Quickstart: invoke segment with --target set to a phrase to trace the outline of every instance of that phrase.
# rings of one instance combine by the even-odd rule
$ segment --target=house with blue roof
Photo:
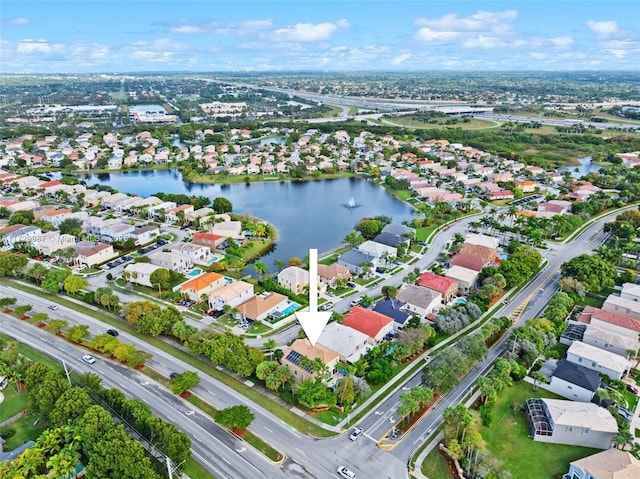
[[[373,310],[377,312],[393,319],[393,329],[396,333],[404,329],[406,322],[414,315],[404,309],[402,309],[406,304],[396,299],[387,297],[382,299],[375,304]]]

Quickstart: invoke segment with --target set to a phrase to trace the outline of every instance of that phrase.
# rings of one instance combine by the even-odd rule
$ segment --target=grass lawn
[[[19,413],[26,408],[27,396],[26,392],[18,390],[14,383],[10,383],[2,392],[4,396],[4,401],[0,405],[0,422],[5,420]]]
[[[215,479],[207,470],[198,463],[191,457],[185,462],[183,469],[182,470],[188,477],[193,478],[211,479]]]
[[[263,334],[263,333],[271,331],[271,328],[259,321],[254,321],[251,326],[247,329],[247,334]]]
[[[511,472],[514,477],[529,477],[539,479],[554,479],[568,470],[569,462],[601,451],[591,448],[539,442],[534,441],[529,437],[530,431],[523,411],[515,412],[508,406],[515,403],[524,405],[525,400],[532,397],[555,398],[560,397],[541,389],[534,392],[531,384],[521,381],[503,393],[494,408],[490,427],[482,427],[481,432],[482,436],[486,442],[487,449],[503,462],[503,468]]]
[[[603,304],[605,299],[601,297],[598,297],[587,294],[584,299],[580,302],[586,306],[592,306],[597,308],[601,308]]]
[[[4,451],[10,451],[20,446],[25,442],[29,440],[36,440],[46,427],[40,423],[33,425],[37,418],[32,416],[28,416],[21,418],[6,427],[15,431],[15,434],[10,437],[6,438],[6,443],[4,446]]]
[[[422,473],[430,479],[451,479],[451,474],[448,468],[447,462],[443,454],[441,454],[435,447],[427,456],[421,467]]]

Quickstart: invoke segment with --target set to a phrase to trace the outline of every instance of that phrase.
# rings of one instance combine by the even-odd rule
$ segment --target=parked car
[[[119,334],[119,332],[117,330],[113,329],[109,329],[105,332],[108,334],[114,337],[118,336]]]
[[[340,466],[337,468],[337,472],[342,478],[347,479],[354,479],[356,478],[356,474],[345,466]]]
[[[326,311],[333,307],[333,303],[331,302],[324,302],[320,307],[320,308],[322,311]]]
[[[348,438],[352,441],[356,441],[363,433],[363,428],[360,427],[356,425],[354,429]]]
[[[626,387],[627,391],[631,392],[632,393],[637,395],[639,391],[638,387],[634,386],[630,384],[627,384]]]
[[[89,355],[83,355],[82,358],[83,361],[89,364],[94,364],[96,360],[95,359],[93,356]]]
[[[355,288],[356,287],[356,283],[352,282],[347,282],[347,286],[351,288]]]
[[[355,306],[360,304],[362,300],[362,298],[358,298],[354,299],[350,302],[351,306]]]

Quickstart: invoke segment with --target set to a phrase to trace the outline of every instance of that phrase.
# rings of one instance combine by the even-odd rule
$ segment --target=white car
[[[83,355],[82,358],[83,361],[89,364],[94,364],[96,360],[95,359],[93,356],[89,355]]]
[[[340,466],[337,468],[337,472],[342,478],[347,479],[353,479],[357,478],[355,473],[344,466]]]
[[[356,441],[360,436],[363,432],[363,428],[356,426],[350,435],[350,437],[349,437],[351,441]]]
[[[49,306],[48,305],[48,309],[53,310],[57,310],[58,308],[58,306],[54,304],[53,304]]]

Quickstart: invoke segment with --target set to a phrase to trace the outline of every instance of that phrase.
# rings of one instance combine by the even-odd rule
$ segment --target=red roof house
[[[373,344],[380,342],[389,334],[393,332],[393,319],[380,313],[357,306],[354,306],[345,317],[344,325],[360,332],[368,336]]]
[[[454,280],[429,272],[425,272],[418,278],[418,285],[435,291],[441,294],[445,302],[449,301],[458,291],[458,282]]]
[[[640,332],[640,320],[619,314],[607,311],[591,306],[586,306],[582,312],[578,317],[578,321],[593,325],[601,329],[632,338],[637,339]]]

